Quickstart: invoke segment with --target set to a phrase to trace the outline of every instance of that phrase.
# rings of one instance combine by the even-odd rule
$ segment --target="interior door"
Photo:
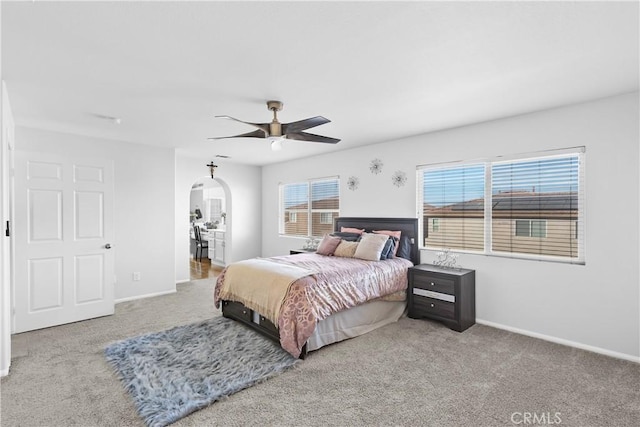
[[[114,251],[111,247],[113,234],[113,164],[103,159],[74,159],[48,154],[16,151],[15,156],[15,277],[14,288],[15,304],[14,333],[21,332],[114,314]]]

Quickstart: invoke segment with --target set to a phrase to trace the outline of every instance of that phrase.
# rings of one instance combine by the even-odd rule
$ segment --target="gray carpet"
[[[211,319],[158,332],[134,337],[111,344],[105,349],[105,358],[111,363],[133,400],[140,415],[150,427],[164,427],[193,412],[208,406],[214,402],[283,372],[294,365],[297,360],[276,343],[235,321],[221,317]]]
[[[435,322],[403,318],[398,322],[357,338],[333,345],[312,353],[294,368],[274,378],[246,389],[176,422],[175,427],[264,425],[293,426],[514,426],[525,413],[560,415],[560,426],[640,426],[640,365],[479,325],[474,326],[463,333],[457,333]],[[217,315],[212,306],[212,279],[179,285],[177,294],[118,304],[113,316],[13,336],[14,354],[10,375],[1,380],[1,427],[26,426],[144,426],[132,402],[103,356],[103,348],[111,342],[141,334],[196,322]]]

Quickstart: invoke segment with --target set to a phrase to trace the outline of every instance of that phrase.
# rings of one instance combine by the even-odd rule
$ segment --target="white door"
[[[103,159],[72,159],[51,154],[15,152],[15,278],[14,287],[15,303],[14,332],[16,333],[114,314],[114,251],[111,247],[113,235],[113,164]]]

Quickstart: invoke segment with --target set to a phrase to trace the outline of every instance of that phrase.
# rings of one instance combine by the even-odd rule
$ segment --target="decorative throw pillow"
[[[350,241],[342,240],[334,252],[334,256],[339,257],[344,257],[353,258],[359,243]]]
[[[341,238],[344,240],[354,242],[358,240],[358,239],[361,235],[361,233],[341,232],[335,232],[330,235],[332,236],[336,236]]]
[[[394,238],[390,236],[389,237],[385,243],[385,244],[381,253],[380,260],[384,260],[388,259],[393,258],[393,254],[395,246],[394,243]]]
[[[376,261],[380,260],[381,253],[388,239],[387,235],[380,234],[364,233],[354,254],[354,258],[357,258],[367,260]]]
[[[398,242],[401,238],[401,231],[381,230],[373,230],[373,233],[378,234],[383,234],[394,237],[398,239]],[[394,252],[393,255],[397,257],[398,246],[397,244]]]
[[[397,245],[398,250],[397,248],[396,256],[401,257],[407,259],[411,259],[411,243],[409,237],[405,236],[403,236]]]
[[[361,229],[346,227],[341,227],[341,232],[347,232],[352,233],[363,234],[365,230],[366,229]]]
[[[329,256],[333,255],[333,254],[340,243],[342,239],[338,237],[327,235],[326,234],[323,238],[316,251],[317,254]]]

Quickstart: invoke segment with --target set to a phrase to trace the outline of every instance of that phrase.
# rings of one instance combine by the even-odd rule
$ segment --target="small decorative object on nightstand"
[[[442,322],[452,329],[461,332],[475,324],[475,271],[461,268],[453,269],[427,264],[422,264],[409,268],[408,313],[409,318],[428,318]]]

